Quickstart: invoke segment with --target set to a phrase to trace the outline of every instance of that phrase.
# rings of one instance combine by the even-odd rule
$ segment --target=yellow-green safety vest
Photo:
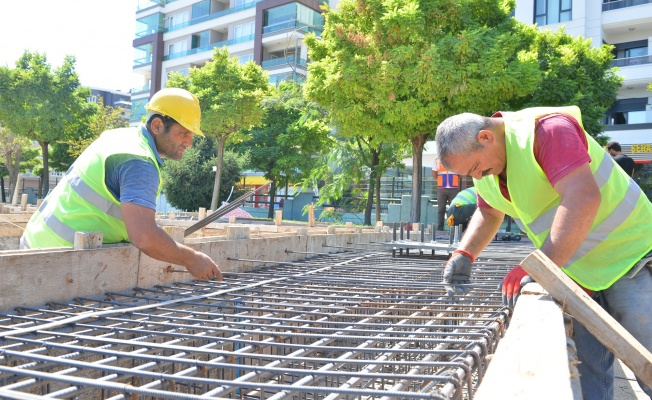
[[[622,276],[652,248],[652,205],[638,185],[624,172],[592,137],[584,131],[588,144],[588,152],[591,159],[589,164],[595,180],[600,190],[601,202],[588,235],[581,245],[562,269],[569,276],[584,287],[595,291],[607,289]],[[543,107],[531,108],[516,112],[504,112],[507,171],[507,186],[511,201],[506,200],[500,191],[498,176],[492,175],[474,181],[479,193],[491,207],[513,217],[537,248],[541,248],[548,236],[561,199],[550,183],[535,158],[533,149],[536,118],[550,114],[567,114],[576,119],[583,128],[580,110],[575,106],[562,107]]]
[[[142,125],[138,128],[122,128],[106,131],[85,150],[73,164],[63,178],[45,199],[37,211],[31,217],[21,238],[21,245],[25,248],[73,247],[75,232],[103,232],[103,243],[130,242],[122,216],[120,203],[107,188],[105,182],[105,166],[107,157],[118,154],[129,154],[153,162],[159,172],[158,196],[162,188],[159,165],[146,137],[140,130],[147,129]]]

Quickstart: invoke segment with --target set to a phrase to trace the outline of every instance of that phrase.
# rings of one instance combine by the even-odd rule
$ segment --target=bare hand
[[[217,278],[219,281],[223,280],[222,274],[217,265],[209,256],[203,253],[199,252],[195,252],[195,258],[192,263],[186,267],[189,273],[193,275],[195,278],[200,279],[208,280]]]

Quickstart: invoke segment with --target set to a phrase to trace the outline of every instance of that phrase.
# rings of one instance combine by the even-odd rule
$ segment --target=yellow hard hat
[[[185,89],[177,88],[164,88],[154,94],[150,100],[145,106],[146,110],[155,112],[172,118],[184,127],[195,134],[205,136],[200,129],[201,119],[201,112],[199,102],[196,96]]]

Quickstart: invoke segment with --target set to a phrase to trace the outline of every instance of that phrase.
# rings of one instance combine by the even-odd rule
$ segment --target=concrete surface
[[[637,382],[634,375],[631,370],[619,360],[615,364],[615,377],[616,377],[614,386],[615,390],[614,400],[648,400],[651,398],[645,394],[640,387]]]

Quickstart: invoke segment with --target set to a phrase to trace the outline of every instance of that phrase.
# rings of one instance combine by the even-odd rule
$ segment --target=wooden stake
[[[536,250],[525,258],[521,264],[522,268],[529,274],[561,304],[576,319],[619,359],[632,370],[636,376],[648,386],[652,388],[652,354],[644,347],[610,315],[595,302],[569,277],[558,267],[540,250]]]
[[[316,225],[315,220],[314,205],[312,202],[309,206],[308,215],[308,225],[309,227],[313,227]]]
[[[75,232],[73,248],[76,250],[84,250],[101,248],[103,240],[103,232]]]
[[[277,226],[281,226],[282,224],[282,210],[276,210],[275,213],[275,225]]]

